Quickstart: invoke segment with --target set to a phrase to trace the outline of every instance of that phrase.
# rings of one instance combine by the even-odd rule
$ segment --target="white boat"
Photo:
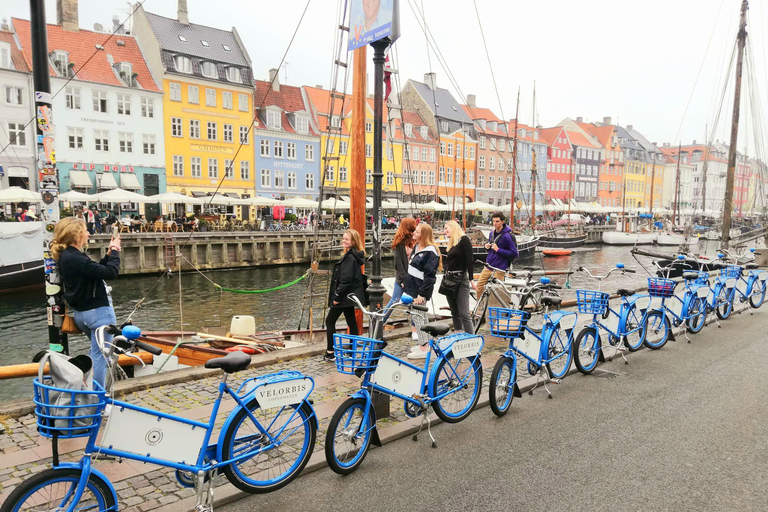
[[[44,268],[42,255],[43,249],[42,222],[2,222],[0,226],[0,294],[26,288],[42,287],[44,283]]]
[[[698,237],[690,237],[686,239],[685,235],[681,234],[668,233],[664,232],[661,232],[657,234],[656,242],[658,245],[671,246],[679,246],[683,244],[687,244],[690,247],[694,246],[698,244]]]
[[[654,233],[639,233],[612,231],[607,231],[602,233],[602,239],[605,244],[614,245],[638,245],[653,244],[657,235]]]

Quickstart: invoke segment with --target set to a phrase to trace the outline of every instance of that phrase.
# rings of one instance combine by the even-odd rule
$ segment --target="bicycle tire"
[[[579,372],[586,375],[590,374],[596,367],[599,359],[600,341],[597,329],[593,327],[586,327],[579,332],[575,340],[574,361]]]
[[[485,319],[489,297],[489,294],[484,292],[476,303],[474,308],[472,312],[471,320],[473,325],[473,334],[477,334],[482,326],[485,322]]]
[[[75,468],[62,468],[60,469],[48,469],[39,473],[20,483],[10,494],[0,508],[0,512],[19,512],[29,509],[21,507],[31,498],[36,497],[41,490],[48,486],[60,484],[64,484],[61,489],[62,493],[55,493],[48,501],[51,506],[46,510],[56,510],[62,503],[65,511],[71,503],[65,501],[65,496],[73,494],[81,475],[82,470]],[[79,502],[80,507],[75,511],[86,510],[94,512],[99,511],[116,510],[116,503],[109,483],[93,473],[89,477],[84,493]],[[40,507],[39,497],[31,502],[29,506]],[[88,491],[93,498],[85,498]]]
[[[543,327],[546,322],[546,319],[544,319],[543,310],[540,305],[541,298],[543,295],[543,289],[537,289],[524,295],[521,299],[519,309],[523,311],[527,311],[532,314],[526,326],[539,335],[543,331]],[[525,309],[529,302],[532,302],[534,306],[532,309]]]
[[[686,313],[686,327],[689,332],[694,333],[700,332],[706,324],[706,304],[704,300],[699,297],[695,296],[690,299],[688,310]]]
[[[458,389],[440,399],[432,402],[433,408],[437,416],[446,423],[457,423],[468,417],[479,400],[482,384],[482,368],[479,355],[469,358],[460,358],[453,364],[448,364],[453,357],[452,352],[443,357],[431,377],[431,382],[429,387],[431,396],[438,396],[451,389]],[[459,400],[460,407],[455,411],[453,409],[449,410],[448,404],[452,404],[454,400]],[[469,386],[473,386],[471,392],[467,393]],[[446,371],[446,364],[450,369]],[[458,376],[459,382],[455,382]],[[462,383],[461,387],[456,385]],[[463,398],[458,398],[459,394]]]
[[[635,304],[632,304],[625,314],[624,329],[627,332],[623,334],[624,344],[630,352],[634,352],[640,349],[644,342],[646,334],[646,327],[644,315],[640,311]]]
[[[282,442],[278,445],[239,462],[223,466],[223,473],[234,486],[246,492],[257,494],[271,492],[281,488],[294,479],[305,467],[312,453],[316,438],[315,423],[311,417],[312,412],[310,406],[303,404],[295,404],[280,408],[262,409],[255,398],[246,404],[247,409],[241,407],[223,436],[222,454],[225,461],[240,455],[243,449],[264,448],[263,435],[250,421],[252,415],[273,435],[280,436],[280,432],[290,432],[284,437],[277,437]],[[273,477],[269,477],[272,468],[263,467],[274,460],[284,464],[295,451],[298,446],[298,455],[295,461],[289,464],[287,469]],[[279,416],[285,412],[285,422],[278,421]],[[245,427],[249,431],[240,433],[241,427]],[[240,448],[237,442],[244,443],[245,448]],[[261,478],[265,471],[268,478]],[[274,452],[280,452],[280,456],[276,457]],[[264,416],[266,421],[262,421],[259,416]],[[301,435],[303,430],[303,438],[293,437]],[[265,417],[274,412],[275,416]]]
[[[573,341],[559,326],[555,326],[550,330],[547,342],[547,369],[551,377],[560,379],[566,376],[570,368],[573,357]],[[561,363],[563,368],[555,370],[554,368],[558,368]],[[567,337],[566,341],[563,341],[563,336]]]
[[[715,313],[720,320],[724,320],[729,317],[733,309],[733,300],[735,291],[731,292],[728,288],[722,285],[715,299],[716,300]]]
[[[516,382],[516,366],[514,360],[509,357],[501,357],[497,361],[492,371],[489,386],[489,404],[492,411],[496,416],[501,417],[507,413],[513,400],[513,396],[514,386]]]
[[[766,281],[756,280],[753,284],[752,292],[749,297],[749,302],[751,307],[755,309],[759,308],[764,302],[766,294],[766,289],[767,285]],[[757,292],[755,291],[758,286],[760,288]],[[759,297],[759,301],[757,301],[756,297]]]
[[[364,459],[370,447],[372,432],[375,427],[373,409],[368,412],[369,429],[361,435],[360,430],[362,426],[362,416],[365,412],[366,401],[363,397],[348,398],[335,412],[329,424],[326,436],[325,447],[326,460],[330,468],[336,473],[342,475],[350,474],[357,469]],[[356,446],[351,450],[352,456],[348,461],[340,459],[336,447],[336,441],[338,437],[349,436],[353,434],[351,438],[353,446],[357,444],[355,440],[359,439],[360,447]],[[352,417],[357,409],[360,413],[360,420],[358,424],[351,426],[353,417],[346,419],[343,428],[346,432],[336,434],[342,420],[346,418],[349,413]]]
[[[644,345],[650,349],[655,350],[662,348],[667,342],[669,338],[670,330],[669,322],[665,312],[658,310],[654,310],[649,312],[646,318],[646,323]],[[660,333],[661,333],[661,338],[657,341],[650,341],[650,335]]]

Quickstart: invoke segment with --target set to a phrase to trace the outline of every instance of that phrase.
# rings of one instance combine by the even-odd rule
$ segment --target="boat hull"
[[[44,274],[43,261],[39,260],[19,264],[0,267],[0,294],[15,292],[25,289],[41,288],[44,284]]]
[[[630,233],[614,231],[607,231],[602,233],[602,240],[605,244],[612,245],[648,245],[653,244],[656,238],[656,235],[652,233]]]
[[[686,244],[690,247],[694,246],[698,244],[698,237],[691,237],[687,239],[684,235],[679,234],[665,233],[659,233],[656,239],[656,244],[664,246],[678,246]]]
[[[582,235],[568,236],[540,236],[538,246],[542,247],[558,249],[569,249],[581,247],[586,244],[587,234]]]

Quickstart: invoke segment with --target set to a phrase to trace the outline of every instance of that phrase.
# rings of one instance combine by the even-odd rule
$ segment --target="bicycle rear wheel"
[[[461,421],[469,415],[478,401],[482,384],[482,368],[479,355],[469,358],[454,359],[452,354],[448,354],[438,365],[431,379],[430,389],[432,397],[448,394],[439,399],[432,402],[434,410],[438,417],[447,423],[456,423]]]
[[[24,481],[12,491],[0,508],[0,512],[14,512],[46,510],[66,510],[74,504],[73,499],[82,471],[74,468],[47,469]],[[92,473],[81,498],[74,508],[75,511],[99,511],[116,510],[116,504],[113,493],[108,483]]]
[[[224,460],[229,460],[249,452],[254,452],[252,456],[223,467],[223,471],[229,481],[241,490],[251,493],[267,493],[278,489],[286,485],[298,475],[307,463],[312,453],[316,438],[316,428],[312,410],[308,405],[301,404],[263,409],[254,398],[246,404],[248,410],[240,408],[224,435],[222,451]],[[261,432],[254,423],[251,414],[275,440],[274,442]]]
[[[471,319],[473,327],[473,334],[477,334],[482,326],[485,322],[485,317],[487,310],[489,294],[483,293],[480,297],[476,303],[474,308],[472,312]]]
[[[363,397],[348,398],[336,411],[329,424],[325,444],[325,454],[328,465],[336,474],[347,475],[357,469],[364,459],[370,446],[372,432],[375,427],[373,409],[368,412],[368,420],[364,430],[364,417],[366,413],[366,401]]]
[[[697,333],[702,330],[706,323],[706,312],[707,310],[706,303],[701,297],[693,297],[690,301],[688,311],[686,314],[686,322],[687,330],[692,333]]]
[[[547,352],[547,368],[551,377],[559,379],[565,377],[570,367],[573,356],[573,349],[572,340],[564,330],[558,326],[551,329],[547,343],[548,347]]]
[[[513,399],[514,386],[516,382],[516,370],[515,361],[509,357],[502,357],[496,362],[490,378],[489,391],[489,397],[490,407],[494,414],[500,417],[506,414],[510,407]]]
[[[766,293],[766,281],[755,280],[753,284],[752,292],[749,297],[749,302],[751,307],[756,309],[760,307],[763,303],[765,299]]]
[[[715,310],[717,317],[722,320],[727,319],[731,314],[733,307],[733,296],[730,290],[723,286],[722,286],[717,294]]]
[[[640,349],[644,342],[646,334],[646,326],[643,311],[639,310],[637,306],[633,304],[629,309],[626,314],[624,325],[624,344],[631,353]]]
[[[599,359],[600,343],[597,329],[593,327],[585,327],[578,335],[575,341],[574,357],[574,361],[578,370],[583,374],[590,374],[596,367]]]
[[[648,313],[646,323],[644,344],[649,348],[654,350],[662,348],[669,339],[669,332],[670,328],[668,319],[666,313],[660,310],[653,310]],[[658,340],[654,339],[656,336],[660,336]]]

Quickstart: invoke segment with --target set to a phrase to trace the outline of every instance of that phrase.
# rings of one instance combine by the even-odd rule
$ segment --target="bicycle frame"
[[[529,343],[524,336],[514,338],[510,340],[510,349],[503,354],[507,356],[514,353],[521,356],[525,359],[539,367],[543,366],[554,361],[560,357],[567,355],[567,351],[561,353],[550,359],[546,359],[548,345],[545,345],[545,339],[548,343],[552,332],[559,326],[563,318],[573,316],[573,325],[570,327],[562,327],[568,336],[568,345],[572,345],[573,341],[573,330],[576,324],[578,318],[578,314],[574,312],[565,312],[559,311],[551,315],[545,313],[546,320],[540,336],[526,325],[524,331],[530,334],[539,342],[538,356],[535,358],[529,354],[521,347],[515,345],[515,340],[524,340],[526,347],[524,348],[529,348]]]

